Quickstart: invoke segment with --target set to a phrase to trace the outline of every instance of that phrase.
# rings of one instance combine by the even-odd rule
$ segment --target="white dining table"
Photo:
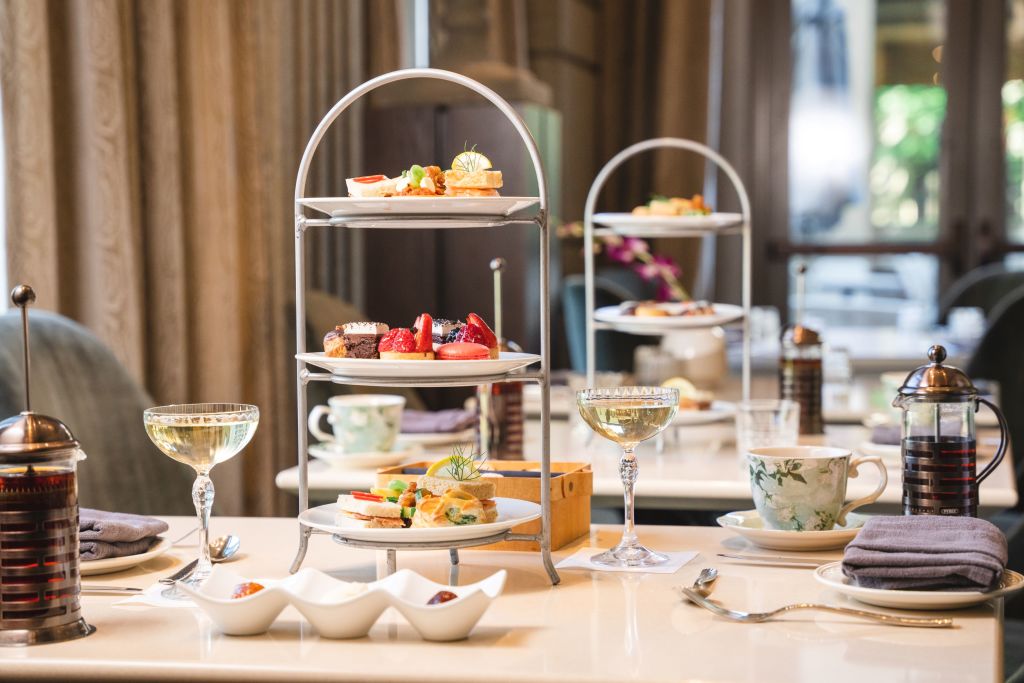
[[[691,584],[703,566],[716,566],[721,572],[712,597],[729,607],[757,612],[797,601],[865,607],[814,581],[813,570],[741,564],[717,557],[717,552],[758,552],[723,528],[639,527],[640,540],[659,550],[696,551],[699,555],[672,575],[563,570],[561,585],[551,587],[536,553],[463,550],[459,583],[478,581],[501,569],[508,570],[507,585],[466,640],[447,643],[424,642],[393,609],[387,610],[365,638],[335,641],[321,636],[289,606],[265,635],[226,637],[196,608],[126,607],[121,596],[87,595],[82,598],[82,616],[98,630],[88,638],[27,648],[0,648],[0,678],[6,680],[97,681],[399,681],[403,683],[529,681],[538,683],[711,681],[745,683],[905,683],[909,681],[984,683],[1002,680],[1002,605],[998,600],[965,610],[911,614],[953,617],[954,629],[898,628],[822,612],[804,612],[761,624],[734,623],[681,600],[674,587]],[[239,559],[226,566],[246,578],[285,578],[297,544],[298,530],[294,518],[213,518],[212,533],[238,533],[243,544]],[[384,564],[377,551],[339,547],[326,536],[313,536],[305,563],[347,580],[373,581]],[[186,545],[128,571],[85,579],[90,584],[147,587],[194,556],[195,546]],[[445,551],[401,552],[397,563],[442,584],[448,580],[448,556]],[[554,554],[557,562],[584,544],[606,548],[618,539],[620,527],[594,526],[589,536]],[[195,518],[170,517],[169,539],[179,536],[195,524]],[[823,559],[839,559],[839,551],[813,553]]]
[[[753,507],[747,474],[736,450],[732,422],[709,425],[676,428],[667,435],[664,451],[659,453],[652,441],[638,448],[639,476],[636,485],[637,508],[703,510],[744,510]],[[591,436],[585,425],[575,420],[553,420],[551,430],[552,461],[589,462],[593,470],[593,508],[622,507],[623,490],[618,471],[619,450],[612,442]],[[376,486],[377,474],[374,469],[346,469],[311,460],[309,467],[310,501],[331,502],[341,493]],[[1015,505],[1018,495],[1013,474],[1013,456],[1009,452],[1003,462],[980,487],[980,512],[989,515]],[[867,428],[853,425],[827,426],[825,438],[803,439],[808,443],[822,443],[846,448],[861,454],[869,435]],[[888,485],[877,503],[866,510],[875,512],[898,512],[901,504],[901,476],[897,457],[887,460]],[[874,468],[864,468],[864,474],[848,482],[849,498],[867,495],[875,488],[877,480]],[[989,429],[979,430],[979,467],[983,467],[994,448],[997,431]],[[540,421],[526,420],[524,441],[526,454],[536,453],[540,442]],[[292,467],[277,473],[277,488],[293,493],[298,491],[298,467]],[[443,457],[448,452],[442,449],[432,449],[421,454],[424,460]]]

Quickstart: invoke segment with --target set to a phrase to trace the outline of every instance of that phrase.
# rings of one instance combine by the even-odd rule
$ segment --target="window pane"
[[[1010,240],[1016,242],[1024,242],[1024,179],[1024,0],[1014,0],[1010,5],[1010,20],[1007,25],[1007,79],[1002,90],[1005,126],[1007,202],[1006,226]]]
[[[935,256],[922,254],[895,254],[875,256],[832,256],[796,257],[792,259],[790,272],[794,272],[798,263],[808,264],[806,290],[805,318],[808,325],[841,326],[894,326],[914,329],[932,323],[935,317],[936,304],[935,293],[938,289],[938,264]],[[791,311],[795,309],[796,301],[791,287],[789,307]]]
[[[938,232],[939,144],[947,97],[939,77],[946,5],[940,0],[881,1],[849,0],[793,0],[793,55],[794,71],[789,130],[790,228],[793,241],[820,242],[934,241]]]

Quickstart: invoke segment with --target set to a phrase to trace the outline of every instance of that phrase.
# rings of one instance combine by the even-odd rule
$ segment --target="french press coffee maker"
[[[929,364],[921,366],[908,375],[892,405],[902,410],[903,511],[905,515],[977,516],[979,484],[1001,463],[1008,441],[1008,428],[1004,417],[995,405],[983,398],[965,373],[955,367],[942,365],[947,355],[944,346],[932,346],[928,352]],[[995,412],[1001,432],[999,445],[993,459],[980,473],[976,473],[976,447],[975,415],[981,403]]]
[[[50,643],[87,636],[96,630],[82,618],[80,607],[79,538],[79,512],[76,470],[78,461],[85,457],[67,426],[59,420],[33,412],[30,405],[29,351],[27,307],[36,297],[27,285],[19,285],[12,293],[12,303],[21,308],[24,343],[26,410],[0,422],[0,645],[11,646]]]

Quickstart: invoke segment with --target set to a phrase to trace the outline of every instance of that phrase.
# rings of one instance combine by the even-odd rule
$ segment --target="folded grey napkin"
[[[995,586],[1000,578],[1007,561],[1007,542],[1001,531],[990,522],[970,517],[919,516],[871,517],[845,551],[841,571],[858,585],[871,588],[913,590],[986,590]]]
[[[80,508],[79,519],[80,559],[87,561],[126,556],[146,552],[155,540],[156,536],[168,529],[167,523],[159,519],[126,513],[109,512],[85,508]]]
[[[477,423],[478,417],[474,412],[458,409],[450,409],[438,411],[405,410],[402,417],[401,432],[414,434],[421,433],[452,433],[467,429]]]

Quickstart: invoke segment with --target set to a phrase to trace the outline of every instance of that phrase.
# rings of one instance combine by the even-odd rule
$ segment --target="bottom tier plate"
[[[499,518],[494,523],[444,527],[393,529],[375,529],[358,526],[354,519],[350,525],[347,519],[338,520],[339,504],[332,503],[310,508],[299,514],[299,522],[305,525],[340,537],[354,540],[387,543],[399,548],[403,545],[430,542],[460,541],[486,537],[501,533],[521,524],[541,518],[541,506],[532,502],[507,498],[495,498]]]

